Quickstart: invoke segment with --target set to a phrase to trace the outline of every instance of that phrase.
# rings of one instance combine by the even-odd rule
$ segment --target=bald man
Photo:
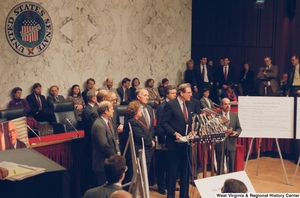
[[[119,191],[115,191],[115,192],[111,194],[110,198],[132,198],[132,195],[126,191],[122,190],[117,190]]]
[[[229,166],[228,169],[228,173],[233,172],[234,172],[234,166],[236,147],[236,139],[240,134],[242,130],[239,120],[238,115],[235,113],[231,113],[230,111],[231,107],[231,103],[229,99],[227,98],[223,98],[220,105],[222,110],[220,113],[223,117],[227,118],[229,122],[228,125],[228,129],[224,132],[228,135],[224,142],[225,146],[224,154],[227,156],[228,162],[227,162]],[[218,166],[217,171],[217,175],[222,174],[220,171],[221,167],[222,149],[223,143],[217,143],[215,149],[216,147],[216,157]],[[224,168],[221,169],[224,170]]]
[[[17,138],[17,131],[13,122],[11,121],[9,122],[8,123],[8,132],[10,145],[10,149],[25,148],[26,148],[26,147],[25,143],[24,143],[18,139]]]

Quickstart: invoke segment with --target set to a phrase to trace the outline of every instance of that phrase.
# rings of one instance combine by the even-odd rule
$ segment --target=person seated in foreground
[[[104,169],[107,180],[107,182],[103,185],[99,187],[93,188],[86,191],[83,198],[109,198],[112,193],[118,190],[123,190],[121,184],[125,176],[125,172],[127,171],[126,161],[125,158],[119,155],[115,155],[105,159],[104,165]]]
[[[221,192],[224,193],[247,193],[248,191],[247,187],[246,186],[242,181],[235,179],[227,179],[227,181],[226,179],[222,188],[221,187]]]
[[[119,190],[115,191],[115,192],[111,194],[110,198],[132,198],[132,196],[129,192],[122,190]]]

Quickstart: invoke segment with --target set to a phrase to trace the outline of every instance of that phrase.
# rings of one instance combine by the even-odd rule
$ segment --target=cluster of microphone
[[[205,108],[206,109],[203,109],[201,114],[198,114],[200,115],[194,113],[192,119],[192,134],[193,138],[190,138],[190,143],[195,142],[195,141],[201,143],[199,144],[212,143],[216,143],[223,142],[226,138],[225,130],[226,131],[227,130],[229,122],[226,118],[221,115],[216,113],[213,111],[209,109]]]

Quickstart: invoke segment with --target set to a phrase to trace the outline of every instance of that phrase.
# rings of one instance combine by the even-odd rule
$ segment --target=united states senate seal
[[[53,29],[52,22],[49,15],[45,9],[40,5],[36,3],[32,2],[22,2],[11,9],[11,10],[7,16],[5,26],[5,31],[7,40],[14,51],[23,56],[30,57],[39,55],[45,51],[49,47],[53,34]]]

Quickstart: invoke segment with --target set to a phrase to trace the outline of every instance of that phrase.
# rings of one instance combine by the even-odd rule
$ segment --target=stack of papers
[[[184,143],[188,141],[188,140],[192,140],[195,139],[196,136],[184,136],[180,137],[180,138],[175,140],[175,142],[182,143]]]
[[[4,162],[0,162],[0,167],[2,167],[8,169],[9,173],[7,177],[3,179],[5,179],[13,181],[19,181],[39,174],[44,173],[46,169],[44,168],[40,168],[26,165],[18,164],[17,163],[2,161]]]

